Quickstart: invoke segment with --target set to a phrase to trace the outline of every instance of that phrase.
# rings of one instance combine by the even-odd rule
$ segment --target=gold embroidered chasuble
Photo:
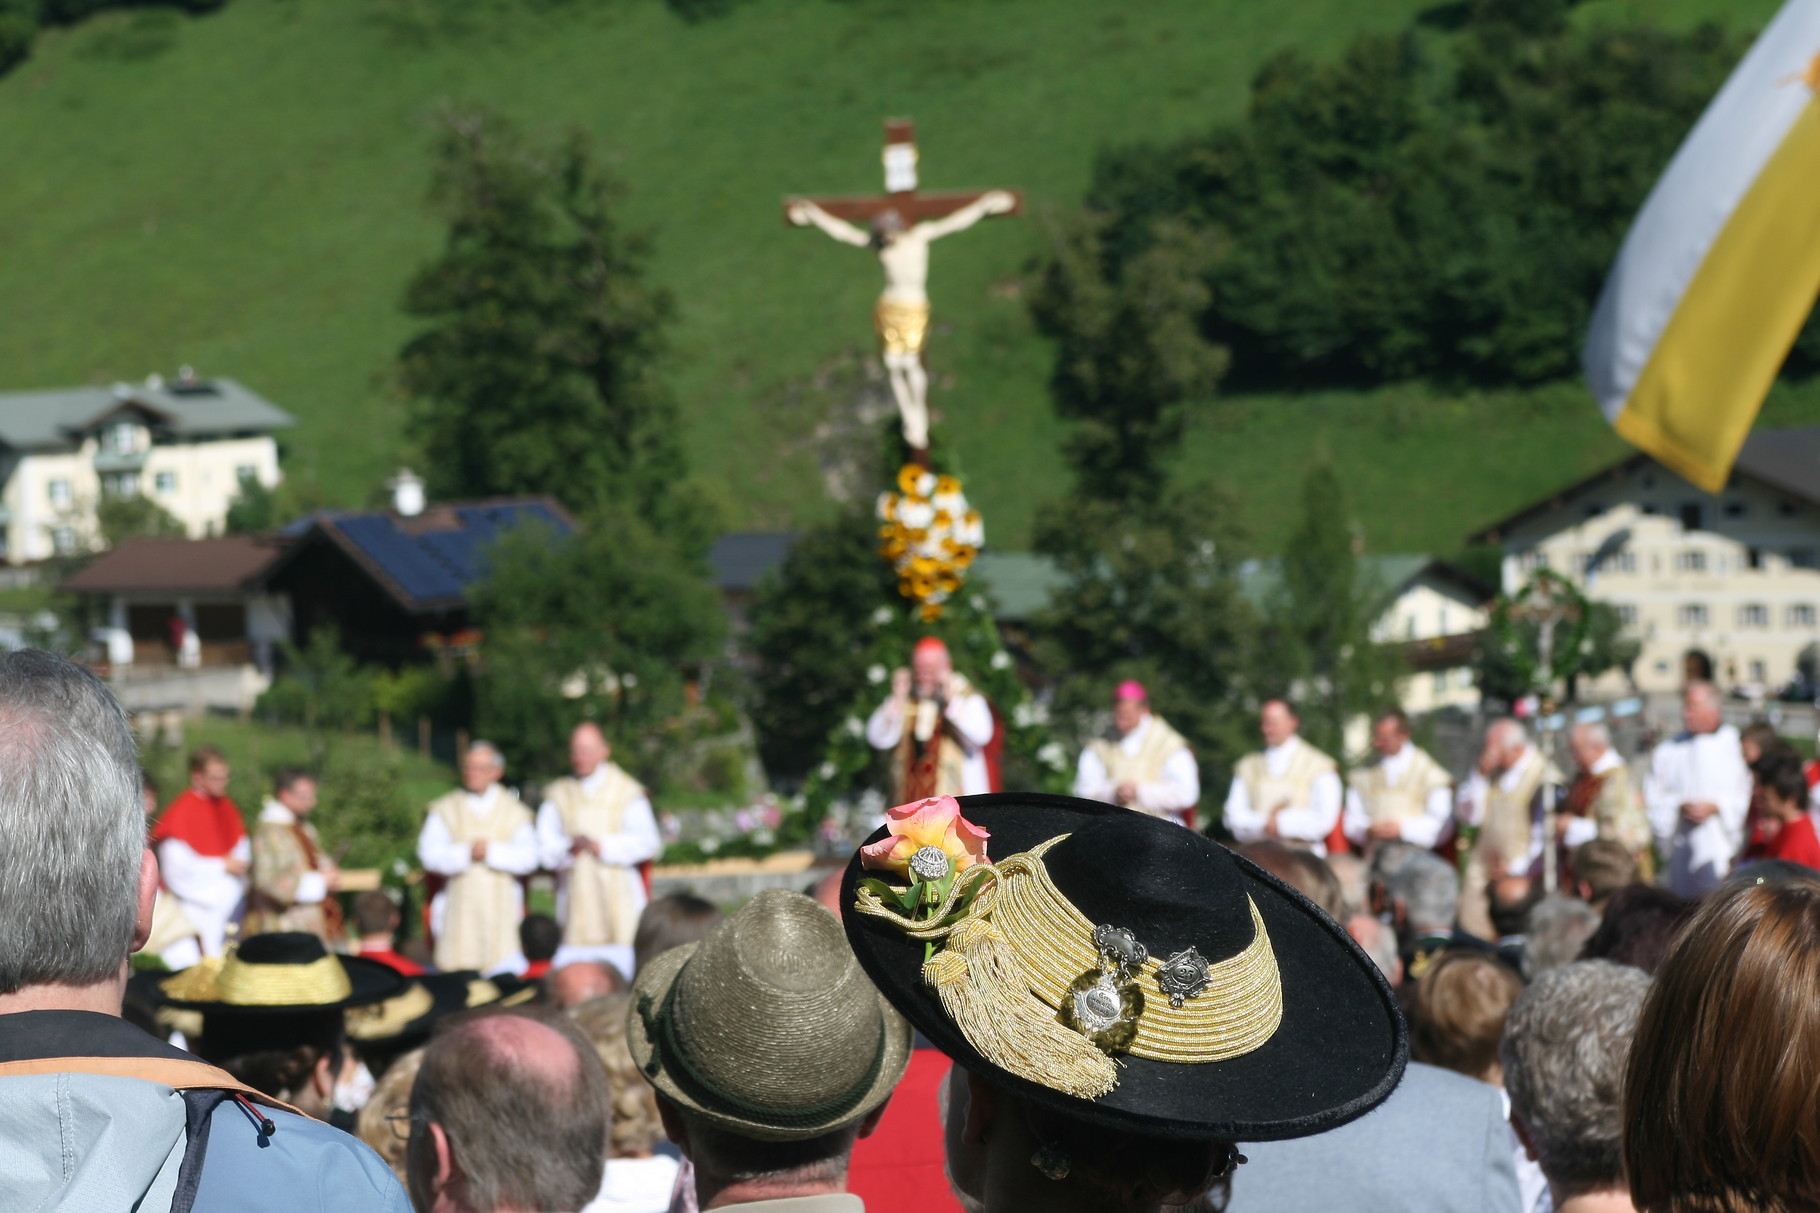
[[[488,867],[483,860],[447,879],[441,932],[435,943],[434,958],[441,971],[483,970],[517,951],[520,898],[517,876]],[[430,803],[429,812],[440,817],[453,841],[466,846],[481,840],[494,844],[509,842],[521,828],[532,825],[533,817],[514,792],[497,784],[492,810],[481,816],[470,807],[467,791],[458,788]]]
[[[1446,769],[1420,748],[1406,742],[1410,755],[1399,779],[1392,781],[1381,760],[1349,773],[1348,784],[1358,795],[1372,824],[1391,822],[1399,824],[1424,817],[1427,801],[1433,791],[1451,786],[1454,781]]]
[[[564,943],[576,946],[631,945],[635,934],[639,908],[633,897],[633,883],[641,880],[636,871],[620,864],[607,863],[590,853],[572,854],[572,866],[564,873],[565,895]],[[557,780],[544,793],[560,814],[564,834],[571,839],[582,837],[596,840],[624,832],[624,813],[632,802],[647,793],[641,784],[616,764],[608,762],[606,777],[591,794],[580,780],[570,777]]]
[[[1163,779],[1167,760],[1178,751],[1190,748],[1185,739],[1157,714],[1151,712],[1146,719],[1144,736],[1136,752],[1127,752],[1117,737],[1101,737],[1090,740],[1089,747],[1104,766],[1109,783],[1115,788],[1125,783],[1140,784],[1154,783]],[[1173,818],[1182,811],[1178,808],[1163,815]],[[1138,808],[1135,804],[1124,807]]]
[[[295,900],[302,875],[318,870],[323,852],[315,827],[307,821],[289,822],[262,820],[256,823],[251,835],[251,885],[243,935],[280,931],[312,933],[331,943],[329,916],[324,902],[300,904]]]
[[[1270,774],[1266,754],[1254,751],[1241,759],[1235,773],[1245,786],[1252,812],[1266,816],[1276,805],[1286,802],[1293,808],[1311,805],[1314,784],[1324,774],[1338,771],[1334,759],[1304,741],[1296,745],[1281,775]]]

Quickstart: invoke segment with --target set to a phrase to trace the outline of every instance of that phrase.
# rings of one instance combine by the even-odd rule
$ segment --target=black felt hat
[[[426,974],[409,980],[402,992],[381,1001],[350,1009],[345,1013],[348,1036],[360,1046],[378,1048],[397,1047],[401,1050],[424,1042],[439,1019],[456,1012],[500,1004],[516,1006],[532,1000],[538,992],[532,984],[504,976],[488,978],[472,970],[453,973]]]
[[[224,958],[207,960],[158,982],[162,1005],[214,1014],[294,1014],[340,1010],[380,1002],[403,992],[408,981],[394,969],[375,961],[330,952],[317,935],[300,932],[278,932],[249,936]]]
[[[922,979],[926,945],[889,919],[855,911],[859,882],[870,875],[854,857],[842,882],[843,921],[857,959],[880,990],[931,1042],[967,1069],[1032,1101],[1084,1122],[1153,1135],[1234,1141],[1276,1140],[1316,1134],[1350,1121],[1381,1103],[1398,1084],[1407,1062],[1407,1032],[1393,993],[1377,967],[1334,921],[1299,892],[1218,844],[1176,824],[1099,802],[1032,794],[996,794],[959,798],[964,818],[990,833],[989,860],[995,865],[1064,834],[1042,857],[1048,881],[1088,922],[1126,929],[1157,959],[1193,948],[1214,967],[1252,947],[1261,921],[1281,986],[1281,1019],[1261,1044],[1223,1060],[1186,1063],[1118,1053],[1116,1087],[1092,1099],[1071,1095],[992,1063],[975,1048]]]

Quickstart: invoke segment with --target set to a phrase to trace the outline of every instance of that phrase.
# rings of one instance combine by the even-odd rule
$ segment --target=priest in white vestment
[[[1736,728],[1723,724],[1719,692],[1710,682],[1691,682],[1684,691],[1683,714],[1687,732],[1655,747],[1644,792],[1652,833],[1665,860],[1667,882],[1672,891],[1684,897],[1699,897],[1723,880],[1742,847],[1744,826],[1752,791],[1752,776],[1744,761]]]
[[[631,947],[640,915],[648,899],[638,865],[654,858],[661,848],[660,837],[647,791],[629,773],[610,761],[611,748],[597,724],[585,722],[572,731],[569,757],[574,776],[551,783],[536,816],[542,866],[558,874],[557,916],[563,927],[563,963],[578,959],[604,959],[630,974]]]
[[[1283,700],[1270,700],[1260,710],[1260,730],[1266,749],[1248,755],[1239,762],[1224,808],[1226,826],[1240,844],[1268,837],[1305,848],[1318,855],[1326,855],[1326,842],[1342,812],[1342,790],[1335,760],[1299,738],[1299,717]]]
[[[1454,808],[1452,776],[1430,755],[1412,742],[1410,720],[1399,708],[1381,714],[1373,723],[1371,742],[1379,760],[1351,773],[1342,822],[1347,839],[1362,850],[1375,843],[1398,840],[1431,849],[1440,841],[1451,822]]]
[[[997,728],[989,702],[954,667],[946,644],[931,636],[916,642],[910,668],[894,671],[891,694],[870,717],[866,726],[867,741],[876,750],[893,751],[893,803],[905,804],[932,796],[958,796],[994,792],[985,754]]]
[[[1179,733],[1150,710],[1146,688],[1140,683],[1129,679],[1118,686],[1114,694],[1112,729],[1109,736],[1093,738],[1082,750],[1073,789],[1075,796],[1119,805],[1193,826],[1193,811],[1200,798],[1199,771],[1193,753]]]
[[[461,758],[461,787],[431,802],[418,842],[418,857],[425,870],[447,878],[446,885],[431,902],[431,922],[436,966],[444,972],[489,969],[518,948],[518,924],[523,915],[523,891],[518,880],[539,867],[539,849],[533,818],[518,796],[499,782],[505,771],[503,756],[490,742],[475,741]]]

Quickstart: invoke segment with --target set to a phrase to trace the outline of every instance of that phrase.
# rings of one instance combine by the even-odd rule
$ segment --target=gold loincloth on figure
[[[918,303],[895,301],[881,298],[875,306],[874,321],[884,354],[920,354],[924,346],[930,318],[930,305],[926,302]]]

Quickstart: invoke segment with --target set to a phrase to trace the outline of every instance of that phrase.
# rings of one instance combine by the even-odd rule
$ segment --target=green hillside
[[[629,218],[656,233],[655,275],[679,301],[672,374],[697,468],[732,526],[782,527],[824,509],[818,433],[845,402],[839,368],[870,345],[869,310],[878,272],[861,253],[780,223],[782,194],[876,191],[881,118],[908,114],[918,122],[925,188],[1010,185],[1026,189],[1032,214],[956,236],[934,255],[936,399],[997,543],[1021,544],[1035,505],[1059,492],[1058,428],[1045,401],[1048,354],[1020,299],[1022,274],[1042,251],[1044,218],[1076,205],[1100,146],[1181,135],[1236,114],[1255,66],[1287,45],[1327,54],[1360,30],[1400,28],[1426,6],[1417,0],[748,0],[725,17],[690,25],[657,0],[238,0],[198,20],[157,9],[116,12],[42,37],[32,59],[0,82],[1,389],[132,378],[185,363],[241,379],[299,415],[286,469],[343,501],[363,501],[405,453],[390,360],[410,330],[397,305],[406,278],[440,240],[425,200],[433,115],[450,102],[491,104],[540,132],[574,124],[592,133],[631,188]],[[1226,482],[1261,541],[1274,539],[1307,458],[1329,450],[1363,508],[1372,547],[1449,549],[1474,524],[1586,469],[1618,448],[1585,398],[1566,387],[1450,400],[1409,387],[1368,394],[1226,399],[1200,411],[1186,460]],[[1595,0],[1582,13],[1755,25],[1777,0]],[[1773,411],[1783,418],[1820,416],[1820,389],[1783,392]]]

